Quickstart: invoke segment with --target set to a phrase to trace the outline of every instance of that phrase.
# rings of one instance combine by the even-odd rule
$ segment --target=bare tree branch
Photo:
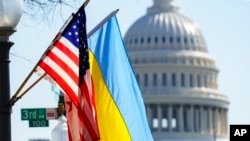
[[[52,23],[50,22],[54,20],[54,18],[59,16],[62,17],[63,6],[66,6],[71,8],[75,8],[84,0],[24,0],[24,9],[23,13],[33,19],[34,21],[47,22]]]

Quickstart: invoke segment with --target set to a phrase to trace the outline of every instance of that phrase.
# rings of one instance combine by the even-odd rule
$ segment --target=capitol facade
[[[178,12],[178,8],[172,5],[172,0],[154,0],[153,6],[147,9],[147,13],[136,21],[129,29],[125,35],[124,40],[127,48],[128,54],[137,78],[143,97],[146,108],[149,125],[153,134],[155,141],[228,141],[228,108],[229,102],[226,96],[218,92],[217,85],[218,69],[215,64],[215,62],[210,56],[203,36],[197,24],[192,21]]]

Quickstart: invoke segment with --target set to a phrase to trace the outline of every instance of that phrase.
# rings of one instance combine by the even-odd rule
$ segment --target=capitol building
[[[229,102],[227,97],[218,91],[217,77],[219,72],[214,60],[210,57],[206,43],[201,31],[196,23],[179,13],[178,8],[173,5],[171,0],[154,0],[153,5],[147,9],[147,13],[143,16],[133,23],[125,35],[124,40],[127,48],[128,54],[141,90],[146,108],[148,121],[155,141],[228,141],[228,108]]]

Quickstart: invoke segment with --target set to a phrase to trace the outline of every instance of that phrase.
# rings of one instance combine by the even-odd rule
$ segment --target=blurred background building
[[[172,0],[154,0],[153,6],[147,9],[147,13],[136,21],[129,29],[125,35],[124,39],[130,59],[143,95],[144,100],[147,112],[148,121],[155,140],[156,141],[228,141],[228,106],[229,102],[227,97],[218,92],[217,85],[218,68],[216,67],[215,62],[209,55],[204,38],[197,24],[192,21],[178,12],[178,8],[171,4]]]

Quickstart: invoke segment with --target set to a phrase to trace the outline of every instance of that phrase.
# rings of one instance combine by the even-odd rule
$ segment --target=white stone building
[[[148,120],[150,127],[154,137],[155,141],[228,141],[228,120],[227,116],[229,103],[227,97],[219,93],[217,89],[217,82],[218,70],[213,59],[209,56],[205,41],[201,32],[196,23],[193,22],[179,13],[177,8],[171,4],[171,0],[154,0],[153,6],[147,9],[147,13],[136,21],[129,29],[125,35],[124,40],[127,48],[128,54],[134,69],[139,84],[142,92],[147,112]]]

